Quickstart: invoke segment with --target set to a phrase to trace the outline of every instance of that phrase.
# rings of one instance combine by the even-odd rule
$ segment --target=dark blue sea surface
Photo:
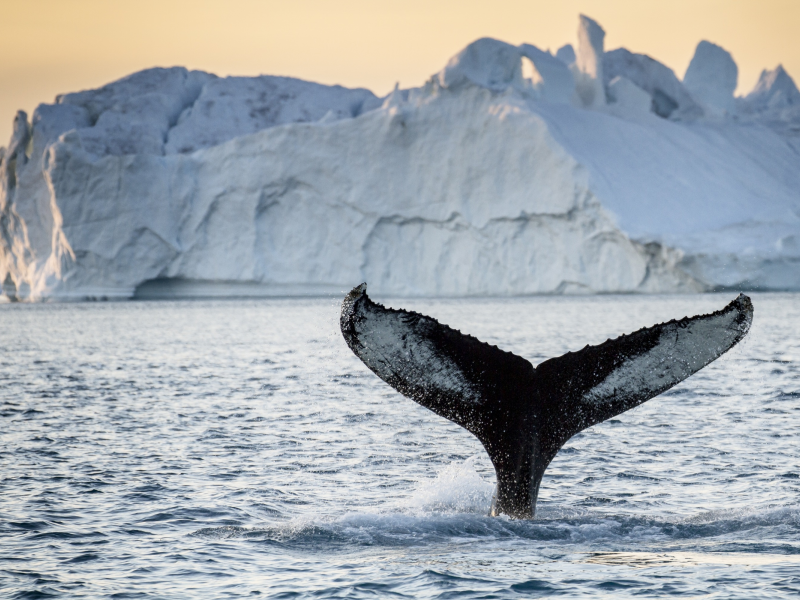
[[[589,597],[796,598],[800,593],[800,294],[755,294],[755,321],[747,339],[718,361],[660,397],[574,437],[545,473],[536,521],[488,517],[495,476],[482,447],[470,434],[389,389],[351,354],[338,332],[338,300],[298,299],[15,305],[0,305],[0,596],[10,598],[443,598]],[[422,312],[537,362],[660,321],[719,309],[736,294],[719,295],[556,297],[497,300],[392,300],[388,303]]]

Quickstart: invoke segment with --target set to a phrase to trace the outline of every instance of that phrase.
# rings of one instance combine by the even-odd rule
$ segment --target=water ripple
[[[691,596],[791,598],[800,593],[800,464],[795,433],[800,430],[800,294],[755,295],[756,318],[746,341],[722,359],[659,398],[576,436],[563,448],[543,479],[537,520],[529,522],[487,517],[494,485],[493,468],[475,438],[387,388],[348,351],[338,332],[338,302],[333,300],[282,300],[1,306],[0,399],[0,589],[10,598],[209,598],[254,596],[276,598],[502,598],[514,596]],[[726,295],[396,301],[537,362],[648,324],[716,309],[730,299]]]

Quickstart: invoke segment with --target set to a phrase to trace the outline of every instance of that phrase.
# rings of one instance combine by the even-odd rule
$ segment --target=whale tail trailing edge
[[[498,486],[492,514],[504,513],[517,518],[533,518],[540,481],[548,465],[565,442],[580,431],[630,409],[671,388],[726,352],[744,337],[752,323],[753,305],[744,294],[717,312],[657,325],[545,361],[535,368],[527,360],[480,341],[418,313],[386,308],[367,297],[365,283],[353,289],[343,301],[340,324],[347,345],[375,374],[404,395],[470,431],[484,446],[496,470]]]

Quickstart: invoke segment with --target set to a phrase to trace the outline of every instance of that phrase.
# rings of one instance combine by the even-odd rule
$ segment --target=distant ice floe
[[[722,288],[800,289],[800,91],[783,67],[764,71],[755,89],[743,98],[734,98],[738,70],[729,52],[707,41],[700,42],[683,81],[657,60],[622,48],[605,52],[603,28],[581,15],[576,49],[566,44],[554,55],[528,43],[516,46],[486,37],[469,44],[421,87],[395,90],[383,99],[366,90],[323,85],[285,77],[221,77],[181,68],[144,70],[95,90],[66,94],[38,107],[31,118],[18,112],[9,146],[0,151],[0,283],[5,300],[57,300],[146,296],[335,294],[365,280],[376,294],[437,296],[620,292],[684,292]]]

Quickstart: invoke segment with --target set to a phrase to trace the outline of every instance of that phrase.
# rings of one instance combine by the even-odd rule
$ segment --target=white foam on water
[[[494,492],[495,484],[484,479],[475,469],[475,463],[478,457],[474,456],[460,462],[449,464],[438,473],[434,480],[421,480],[410,496],[398,502],[398,509],[416,513],[469,513],[488,514]]]
[[[790,506],[759,508],[754,507],[716,510],[703,512],[685,519],[680,523],[695,525],[718,525],[763,526],[787,524],[796,526],[800,525],[800,507],[795,505]]]
[[[782,554],[750,553],[712,552],[707,553],[691,552],[602,552],[589,555],[581,561],[589,563],[639,568],[672,567],[688,567],[705,564],[724,565],[742,565],[749,566],[770,565],[784,563],[800,563],[800,555]]]

